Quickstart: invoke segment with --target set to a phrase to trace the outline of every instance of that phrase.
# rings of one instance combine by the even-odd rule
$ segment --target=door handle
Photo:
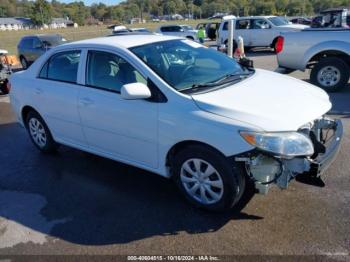
[[[80,98],[80,103],[84,106],[88,106],[93,104],[94,103],[93,100],[92,100],[89,98],[82,98],[81,100]]]
[[[39,95],[43,93],[43,90],[40,88],[35,88],[35,92],[38,96]]]

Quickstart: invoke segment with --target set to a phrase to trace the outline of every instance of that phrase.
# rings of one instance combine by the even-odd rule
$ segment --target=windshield
[[[271,22],[276,26],[281,26],[289,24],[289,21],[283,17],[271,17],[267,19]]]
[[[41,40],[43,44],[49,47],[52,47],[60,45],[66,42],[66,39],[59,35],[49,35],[47,36],[40,36],[40,40]]]
[[[172,40],[168,41],[158,42],[131,48],[130,50],[142,60],[162,78],[170,85],[179,91],[191,88],[195,86],[216,82],[230,75],[246,74],[246,70],[241,67],[235,60],[230,58],[224,54],[213,49],[207,48],[197,43],[190,40]]]

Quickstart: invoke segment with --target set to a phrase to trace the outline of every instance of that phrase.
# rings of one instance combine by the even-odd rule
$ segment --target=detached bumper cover
[[[343,137],[343,126],[341,120],[335,120],[334,135],[332,139],[329,143],[326,148],[326,152],[322,154],[321,154],[311,162],[310,169],[310,175],[315,176],[321,176],[326,169],[330,166],[337,155],[340,149],[342,137]]]

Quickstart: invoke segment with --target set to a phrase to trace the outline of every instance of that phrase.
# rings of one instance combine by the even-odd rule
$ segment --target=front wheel
[[[312,68],[310,78],[311,82],[316,85],[328,92],[337,92],[346,85],[349,80],[349,67],[347,63],[343,60],[339,58],[335,57],[327,57],[323,58]]]
[[[194,205],[201,208],[212,211],[223,211],[232,208],[239,200],[242,195],[245,188],[245,178],[243,169],[234,163],[229,163],[226,157],[214,150],[203,146],[191,146],[179,152],[175,157],[172,170],[174,180],[181,192],[188,201]]]

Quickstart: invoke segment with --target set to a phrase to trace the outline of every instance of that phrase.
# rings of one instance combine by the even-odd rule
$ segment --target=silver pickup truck
[[[329,92],[335,92],[344,87],[349,80],[350,72],[350,29],[306,29],[299,32],[290,32],[282,33],[275,46],[277,54],[277,58],[279,67],[276,71],[287,73],[297,70],[305,71],[307,69],[311,69],[310,80],[312,83],[324,89]]]

